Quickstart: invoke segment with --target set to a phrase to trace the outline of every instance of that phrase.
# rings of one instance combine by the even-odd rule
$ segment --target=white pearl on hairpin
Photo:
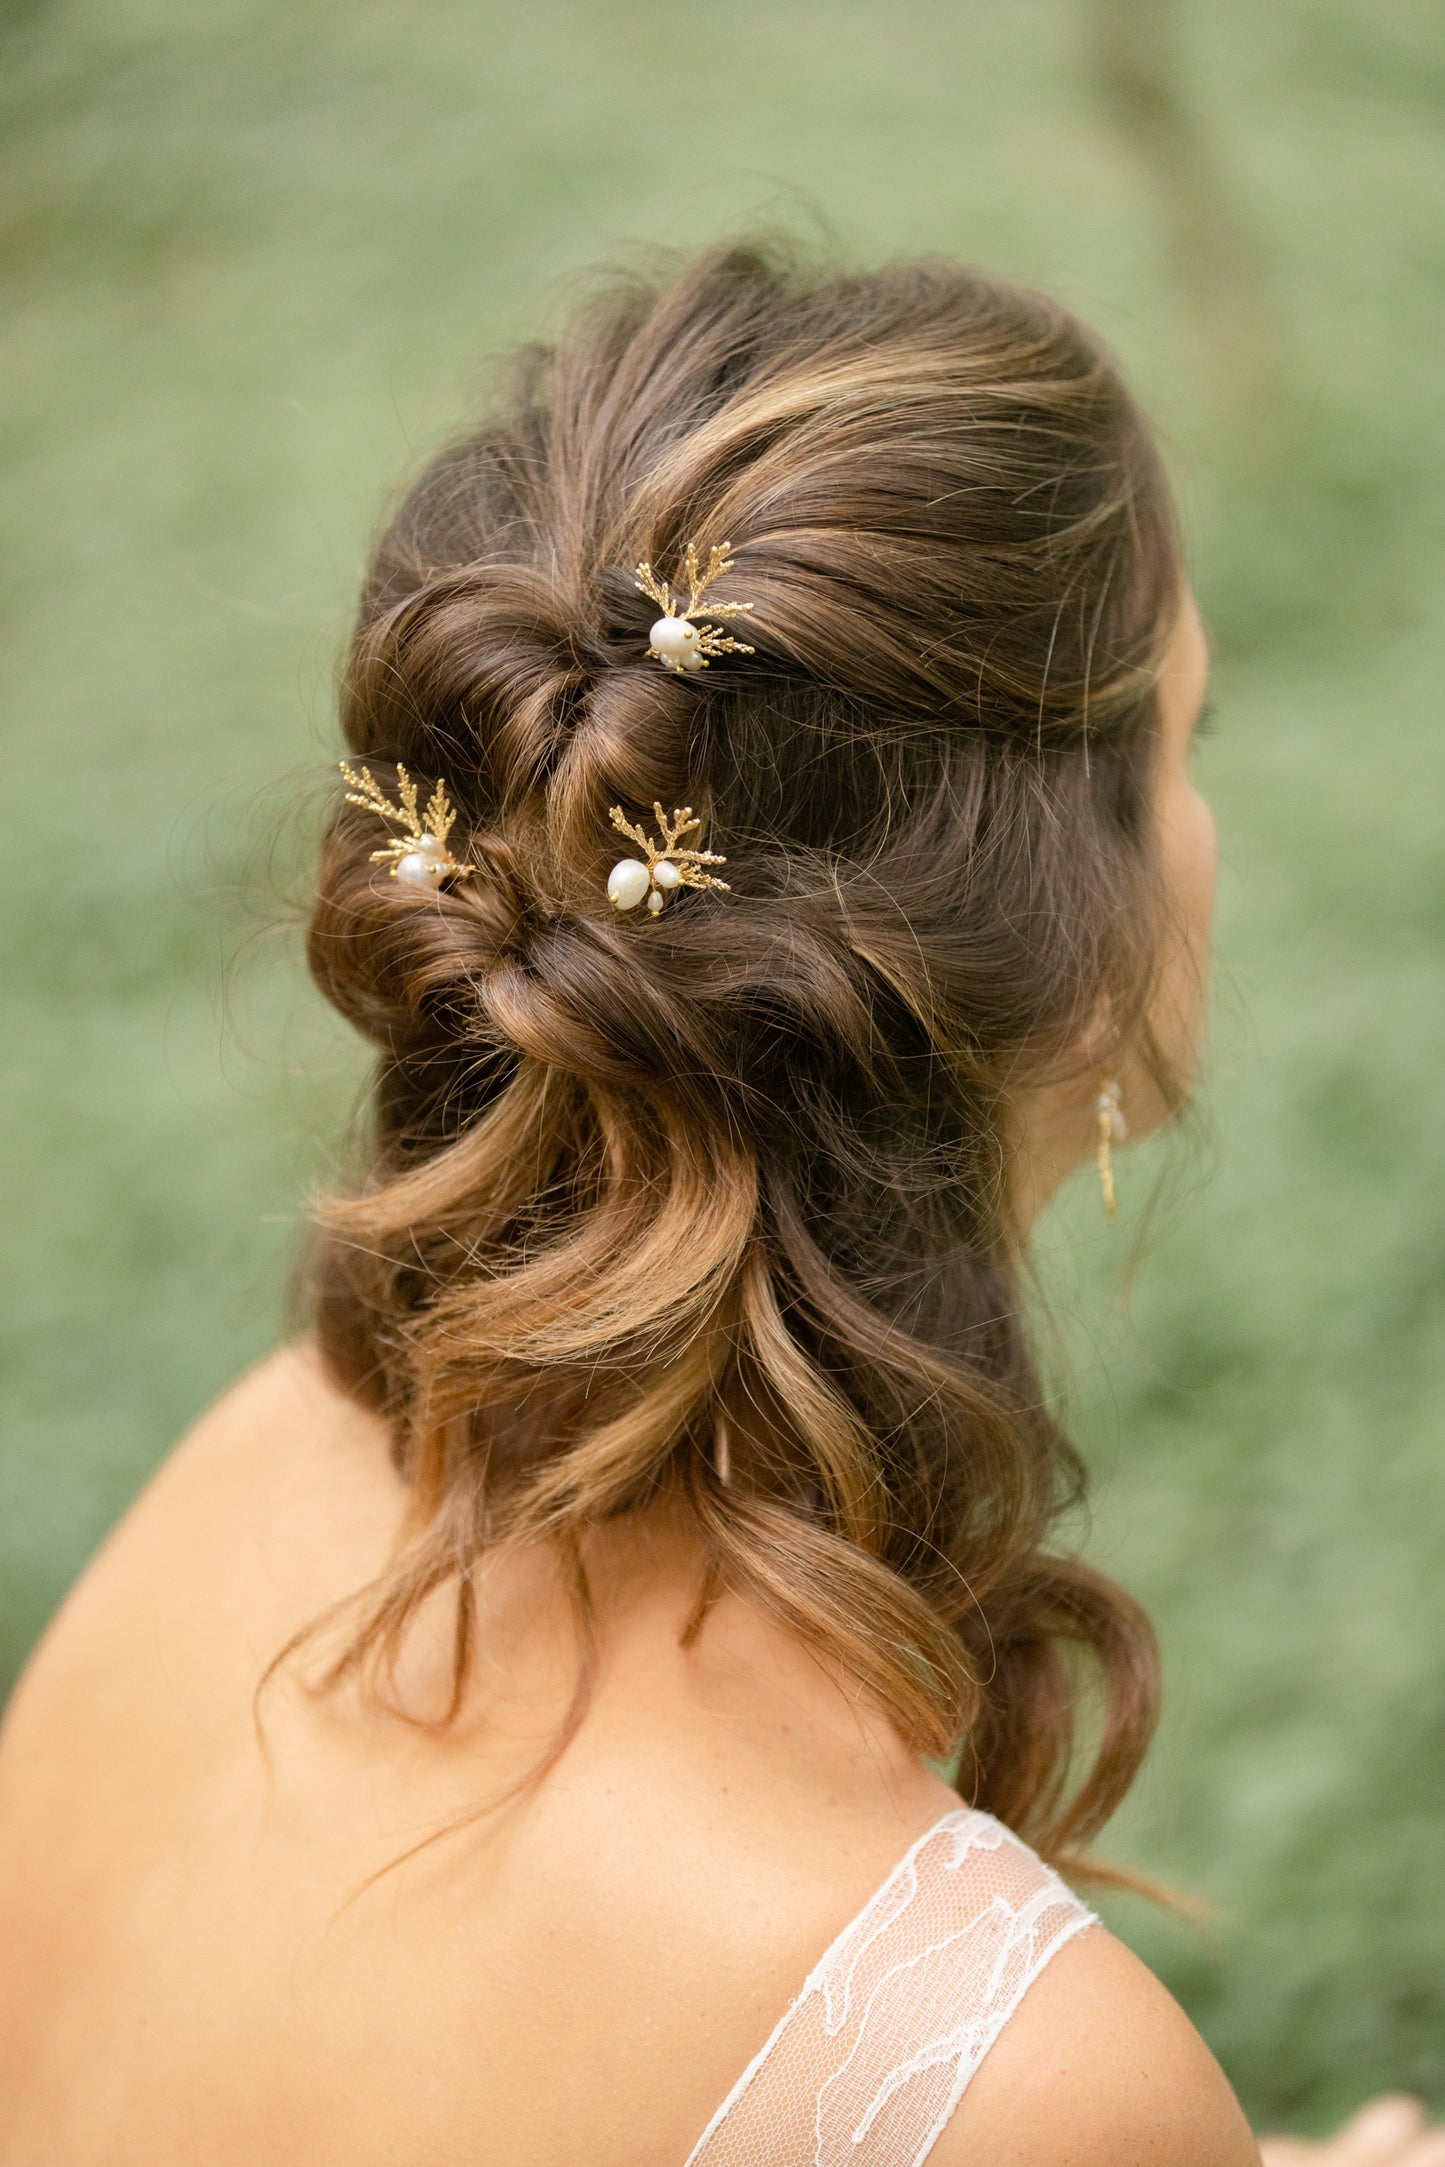
[[[652,876],[647,865],[637,859],[625,858],[615,865],[608,879],[607,892],[610,901],[620,910],[632,910],[647,896],[652,883]]]
[[[396,767],[399,802],[394,805],[381,790],[367,766],[357,772],[343,761],[340,769],[349,786],[345,800],[404,830],[370,855],[369,863],[387,863],[392,877],[410,885],[438,886],[445,878],[471,878],[473,867],[454,858],[448,847],[448,837],[457,817],[443,782],[438,778],[423,815],[418,805],[418,790],[403,764]]]
[[[431,833],[423,833],[415,848],[404,853],[395,863],[395,878],[409,884],[436,885],[449,871],[445,847]]]
[[[702,659],[699,649],[699,635],[697,625],[677,615],[659,618],[652,626],[650,634],[651,647],[656,656],[675,669],[697,667]]]
[[[636,567],[635,586],[665,612],[651,626],[649,654],[674,673],[702,671],[713,657],[732,653],[749,654],[754,651],[711,622],[694,620],[725,620],[752,612],[752,603],[736,602],[707,604],[703,599],[707,589],[733,570],[730,543],[713,546],[705,568],[700,561],[695,543],[687,544],[682,577],[688,591],[685,607],[681,587],[675,592],[669,582],[659,580],[646,560]]]

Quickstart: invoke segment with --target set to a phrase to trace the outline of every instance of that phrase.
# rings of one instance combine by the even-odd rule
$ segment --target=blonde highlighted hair
[[[365,812],[341,805],[325,840],[309,948],[319,985],[378,1050],[368,1163],[354,1193],[325,1207],[310,1270],[316,1331],[335,1377],[389,1420],[413,1501],[406,1549],[368,1601],[337,1671],[385,1663],[428,1594],[455,1591],[458,1698],[470,1656],[470,1567],[492,1547],[540,1537],[576,1556],[586,1528],[666,1499],[693,1517],[709,1577],[763,1605],[884,1706],[913,1748],[958,1761],[962,1790],[1057,1857],[1095,1832],[1135,1773],[1154,1717],[1154,1641],[1134,1603],[1048,1539],[1082,1482],[1077,1457],[1043,1399],[1022,1314],[1009,1178],[1008,1111],[1019,1088],[1067,1063],[1085,1025],[1107,1015],[1122,1045],[1143,1035],[1159,918],[1149,810],[1157,670],[1180,582],[1168,492],[1149,435],[1108,358],[1060,306],[945,262],[822,277],[773,248],[733,246],[659,282],[612,281],[552,347],[528,350],[496,415],[433,462],[378,545],[344,681],[345,738],[377,776],[446,777],[472,877],[436,894],[376,878]],[[753,648],[696,676],[665,672],[647,655],[650,608],[631,571],[729,540]],[[658,919],[619,918],[606,901],[613,804],[639,810],[691,804],[728,862],[728,895],[680,893]],[[1104,1715],[1086,1766],[1075,1745],[1079,1651],[1098,1672]]]

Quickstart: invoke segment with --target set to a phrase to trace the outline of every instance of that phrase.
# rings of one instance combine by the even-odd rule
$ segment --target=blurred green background
[[[0,29],[5,837],[3,1445],[0,1449],[0,1658],[9,1677],[69,1580],[188,1420],[275,1336],[300,1205],[355,1094],[355,1059],[305,988],[287,912],[333,738],[331,682],[368,535],[388,493],[465,410],[484,359],[553,322],[582,270],[635,244],[691,245],[758,222],[830,235],[851,259],[941,249],[1057,290],[1111,337],[1169,437],[1216,654],[1221,733],[1198,756],[1223,832],[1219,979],[1203,1141],[1172,1155],[1138,1278],[1081,1184],[1043,1232],[1044,1267],[1097,1480],[1093,1549],[1151,1603],[1167,1641],[1171,1712],[1147,1775],[1109,1847],[1217,1901],[1207,1938],[1130,1903],[1113,1915],[1185,2001],[1258,2118],[1316,2129],[1373,2087],[1414,2085],[1445,2110],[1445,862],[1441,858],[1445,387],[1445,19],[1434,0],[795,0],[688,13],[648,0],[503,8],[488,0],[6,1]],[[1155,1178],[1143,1151],[1121,1173],[1135,1221]]]

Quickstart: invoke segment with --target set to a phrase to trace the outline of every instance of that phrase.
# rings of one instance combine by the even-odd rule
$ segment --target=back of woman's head
[[[705,256],[663,284],[613,283],[553,348],[528,351],[503,411],[432,464],[379,544],[344,684],[345,735],[379,780],[444,778],[460,814],[451,847],[472,872],[438,891],[392,881],[373,863],[375,820],[343,806],[327,837],[309,953],[322,988],[378,1049],[372,1162],[356,1196],[325,1211],[313,1282],[320,1343],[341,1381],[391,1419],[414,1502],[410,1545],[357,1633],[351,1660],[387,1652],[427,1592],[455,1582],[465,1661],[469,1566],[491,1545],[544,1537],[578,1560],[589,1526],[666,1500],[693,1519],[713,1584],[760,1601],[883,1703],[914,1747],[942,1756],[966,1739],[961,1787],[1053,1850],[1097,1827],[1137,1767],[1153,1708],[1148,1629],[1118,1590],[1043,1545],[1052,1518],[1078,1487],[1075,1457],[1043,1404],[1019,1311],[1011,1109],[1091,1034],[1122,1046],[1144,1034],[1158,914],[1149,814],[1156,675],[1180,580],[1166,491],[1148,436],[1106,356],[1059,306],[941,262],[817,280],[772,252],[740,247]],[[715,598],[752,603],[740,652],[686,674],[659,667],[634,571],[727,541],[735,559]],[[654,806],[695,808],[730,886],[623,916],[607,902],[614,805],[644,822]],[[1091,1769],[1070,1794],[1072,1641],[1101,1658],[1106,1713]]]

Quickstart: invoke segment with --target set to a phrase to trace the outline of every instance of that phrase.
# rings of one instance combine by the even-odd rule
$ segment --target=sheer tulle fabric
[[[1094,1917],[1031,1851],[990,1815],[962,1808],[945,1816],[910,1849],[886,1882],[823,1956],[763,2049],[733,2088],[689,2158],[688,2167],[917,2167],[926,2158],[992,2044],[1047,1961]]]

